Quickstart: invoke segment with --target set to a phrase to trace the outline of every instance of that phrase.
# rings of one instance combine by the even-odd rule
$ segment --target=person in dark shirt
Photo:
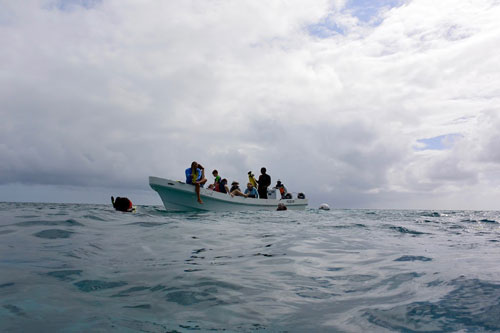
[[[242,192],[241,191],[239,187],[239,183],[235,181],[233,181],[232,184],[230,191],[230,195],[233,197],[236,196],[240,196],[247,197],[247,195]]]
[[[257,182],[258,184],[258,190],[259,198],[263,199],[267,199],[267,189],[271,184],[271,177],[265,173],[267,171],[265,167],[261,167],[261,174]]]
[[[225,179],[222,179],[219,185],[219,189],[221,193],[225,193],[229,194],[230,192],[230,191],[227,185],[227,179],[223,178]]]

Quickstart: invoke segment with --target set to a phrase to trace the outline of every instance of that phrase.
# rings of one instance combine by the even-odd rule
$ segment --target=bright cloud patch
[[[368,0],[350,0],[340,6],[334,6],[328,14],[318,22],[307,26],[308,33],[316,37],[323,38],[328,38],[339,34],[344,36],[351,31],[355,30],[361,26],[378,26],[382,21],[384,17],[380,15],[390,9],[400,6],[409,0],[380,0],[376,1]]]
[[[351,0],[347,2],[346,11],[351,13],[354,17],[358,18],[361,22],[370,23],[380,23],[380,19],[378,16],[381,11],[385,11],[391,8],[400,6],[409,1],[405,0],[379,0],[375,1],[371,0]]]
[[[103,0],[53,0],[48,6],[48,8],[56,8],[63,11],[69,11],[76,10],[79,8],[77,7],[83,8],[90,9],[102,3]]]
[[[308,33],[312,35],[321,38],[327,38],[333,36],[337,34],[344,34],[345,30],[333,20],[332,20],[330,16],[318,23],[307,26]]]
[[[416,141],[421,144],[414,148],[417,150],[440,150],[451,149],[457,140],[463,137],[461,134],[447,134],[430,138],[420,139]]]

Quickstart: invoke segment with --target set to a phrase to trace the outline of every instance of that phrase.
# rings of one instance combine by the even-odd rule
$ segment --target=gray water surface
[[[101,205],[0,203],[0,331],[27,332],[56,331],[78,332],[98,331],[141,332],[242,331],[303,332],[308,331],[377,332],[500,331],[500,212],[462,211],[330,210],[223,213],[167,213],[162,207],[140,206],[135,214],[116,212],[110,207]]]

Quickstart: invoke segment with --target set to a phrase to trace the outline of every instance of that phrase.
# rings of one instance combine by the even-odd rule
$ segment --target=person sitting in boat
[[[275,186],[276,189],[279,190],[280,194],[281,194],[281,198],[284,198],[287,193],[287,191],[286,187],[282,184],[280,180],[278,180]]]
[[[247,188],[245,189],[244,194],[251,198],[258,198],[258,193],[257,191],[251,182],[248,182],[247,184]]]
[[[212,174],[214,177],[214,182],[215,183],[211,184],[211,188],[216,191],[220,192],[220,186],[221,178],[218,174],[218,172],[215,168],[212,172]]]
[[[205,177],[204,171],[204,167],[200,164],[199,164],[195,161],[193,161],[190,168],[185,169],[186,179],[186,183],[194,185],[197,196],[197,199],[200,204],[204,203],[202,202],[200,195],[200,187],[204,187],[202,186],[208,181]]]
[[[132,202],[128,198],[124,197],[117,197],[116,199],[112,196],[111,195],[111,200],[112,204],[115,209],[115,210],[125,212],[131,212],[134,210]]]
[[[225,179],[222,179],[219,185],[219,192],[229,194],[230,192],[230,191],[227,185],[227,179],[223,178]]]
[[[235,181],[233,181],[232,184],[230,191],[230,195],[233,197],[236,196],[240,196],[247,197],[247,195],[241,192],[240,188],[239,187],[239,183]]]

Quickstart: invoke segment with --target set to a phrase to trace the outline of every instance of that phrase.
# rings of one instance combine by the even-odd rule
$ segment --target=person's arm
[[[196,171],[198,175],[195,181],[197,183],[198,183],[204,179],[204,169],[199,168],[198,167]]]
[[[271,186],[272,180],[271,182],[271,178],[268,174],[268,185],[266,186]]]
[[[198,168],[200,171],[200,175],[198,179],[196,180],[200,181],[204,179],[205,177],[204,171],[204,167],[200,164],[198,164]]]

